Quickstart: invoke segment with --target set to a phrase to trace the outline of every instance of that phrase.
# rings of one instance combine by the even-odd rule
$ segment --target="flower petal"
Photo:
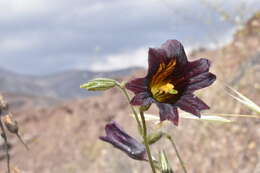
[[[177,109],[177,107],[171,104],[163,103],[161,103],[157,102],[157,105],[159,109],[160,119],[160,121],[169,120],[175,124],[177,127],[178,123],[179,117]]]
[[[177,106],[180,102],[180,104],[184,104],[185,103],[190,105],[198,109],[198,110],[202,110],[209,109],[210,107],[200,99],[196,96],[195,96],[192,94],[187,94],[185,95],[184,95],[180,98],[176,104]]]
[[[156,73],[158,68],[161,62],[167,63],[163,62],[166,61],[166,54],[164,50],[159,48],[149,48],[148,55],[148,72],[147,76],[148,78],[152,76]]]
[[[148,72],[147,76],[148,78],[152,76],[156,73],[158,68],[161,62],[167,65],[167,64],[173,60],[176,60],[176,63],[178,68],[182,68],[184,66],[188,63],[187,57],[182,44],[179,41],[175,40],[169,40],[162,44],[161,48],[150,48],[148,54],[148,59],[149,65]]]
[[[191,94],[188,94],[183,96],[177,101],[176,106],[177,106],[183,110],[199,117],[201,116],[200,111],[202,110],[209,109],[209,106],[206,104],[201,100],[197,97]]]
[[[171,79],[175,84],[176,85],[180,85],[180,87],[184,87],[188,84],[188,80],[193,77],[202,73],[207,72],[209,71],[210,63],[210,61],[206,59],[201,58],[201,59],[192,62],[188,62],[183,68],[177,68],[174,72],[171,77]]]
[[[195,61],[193,61],[187,64],[184,69],[187,71],[184,71],[185,77],[186,78],[190,78],[205,72],[208,72],[209,70],[210,65],[210,61],[208,59],[202,58],[200,59],[199,59]]]
[[[148,87],[147,80],[146,78],[137,78],[132,80],[131,81],[126,83],[125,87],[129,90],[135,93],[136,94],[140,93],[141,92],[146,92],[147,90],[147,85]]]
[[[188,85],[186,89],[187,92],[191,92],[196,90],[210,86],[216,79],[216,76],[214,74],[207,72],[203,73],[201,73],[201,74],[189,79]]]
[[[137,106],[147,106],[152,103],[154,102],[154,100],[150,95],[148,92],[141,92],[143,93],[139,93],[135,95],[131,101],[131,104]]]
[[[167,40],[163,45],[162,43],[162,48],[166,53],[167,58],[169,59],[176,58],[177,64],[178,67],[182,67],[188,63],[187,57],[185,52],[184,49],[183,45],[177,40]]]

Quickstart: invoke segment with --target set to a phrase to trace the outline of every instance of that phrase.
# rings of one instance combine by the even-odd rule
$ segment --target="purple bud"
[[[119,149],[124,152],[130,157],[137,160],[147,160],[145,159],[146,155],[146,150],[144,144],[143,144],[139,142],[135,139],[127,134],[116,122],[110,122],[112,123],[108,123],[105,128],[106,134],[106,136],[101,136],[100,139],[111,144],[115,147]]]

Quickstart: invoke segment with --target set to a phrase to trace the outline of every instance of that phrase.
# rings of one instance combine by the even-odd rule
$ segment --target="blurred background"
[[[209,58],[212,62],[212,72],[217,74],[218,80],[213,86],[197,93],[202,98],[211,106],[210,113],[255,114],[232,98],[224,91],[223,85],[227,84],[235,88],[259,105],[260,85],[260,6],[259,0],[189,0],[185,1],[177,0],[134,0],[130,1],[116,0],[109,1],[103,0],[76,0],[72,1],[64,0],[0,0],[0,92],[10,104],[10,108],[20,125],[22,135],[31,149],[28,153],[15,137],[10,136],[12,167],[27,173],[57,173],[106,172],[110,173],[123,172],[129,173],[150,172],[149,165],[131,160],[126,156],[108,145],[99,141],[98,137],[104,133],[104,125],[113,119],[119,122],[132,134],[137,134],[134,121],[129,115],[129,108],[120,92],[114,89],[105,93],[97,92],[88,92],[79,88],[80,84],[96,77],[110,77],[122,81],[145,75],[145,69],[147,65],[147,52],[149,47],[158,47],[168,39],[176,39],[182,42],[190,60],[203,57]],[[238,173],[260,173],[260,135],[259,119],[237,118],[230,118],[236,122],[227,125],[187,120],[182,120],[178,128],[169,125],[166,130],[173,134],[188,169],[192,173]],[[178,161],[173,151],[168,144],[162,143],[153,147],[169,150],[172,166],[177,173],[181,171]],[[0,147],[0,173],[5,171],[5,159],[3,147]],[[151,112],[158,115],[158,110],[152,107]],[[118,156],[111,158],[111,154]],[[1,138],[0,145],[4,144]]]

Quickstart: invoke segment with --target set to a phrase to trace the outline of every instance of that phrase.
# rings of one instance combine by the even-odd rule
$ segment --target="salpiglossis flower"
[[[210,62],[209,60],[203,58],[190,62],[188,60],[182,44],[176,40],[168,40],[159,48],[150,48],[148,54],[148,60],[149,66],[147,75],[143,78],[138,78],[131,81],[126,84],[126,88],[135,93],[135,95],[131,101],[131,105],[143,106],[147,107],[154,102],[159,108],[160,120],[170,120],[176,125],[178,125],[179,116],[178,115],[177,107],[200,117],[200,111],[202,110],[209,109],[209,106],[197,97],[193,95],[193,92],[199,89],[207,87],[213,83],[216,79],[215,75],[209,72]]]
[[[130,157],[136,160],[146,160],[146,150],[144,144],[143,144],[139,142],[135,139],[129,135],[115,122],[110,122],[112,123],[108,123],[105,128],[106,134],[106,136],[101,136],[100,139],[111,144],[115,147],[124,152]]]

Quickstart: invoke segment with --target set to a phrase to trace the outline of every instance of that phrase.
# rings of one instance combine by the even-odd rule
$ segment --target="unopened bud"
[[[163,135],[163,132],[156,132],[149,134],[147,138],[148,138],[148,142],[150,145],[155,143],[160,140]]]
[[[159,153],[160,161],[161,173],[173,173],[173,171],[169,163],[166,155],[164,151],[163,151]]]
[[[11,114],[6,114],[8,115],[3,116],[3,121],[5,125],[9,132],[14,133],[14,134],[18,133],[18,125],[16,121],[14,120],[13,119]]]
[[[107,78],[97,78],[95,79],[94,79],[80,86],[80,88],[83,88],[89,91],[103,91],[114,87],[115,85],[116,87],[117,82],[115,80]]]
[[[2,121],[3,119],[4,124],[8,131],[14,134],[16,134],[16,135],[20,141],[25,147],[28,151],[29,149],[28,147],[22,139],[20,135],[19,134],[18,130],[19,130],[17,121],[13,119],[11,114],[10,113],[8,114],[4,116],[3,115]]]

